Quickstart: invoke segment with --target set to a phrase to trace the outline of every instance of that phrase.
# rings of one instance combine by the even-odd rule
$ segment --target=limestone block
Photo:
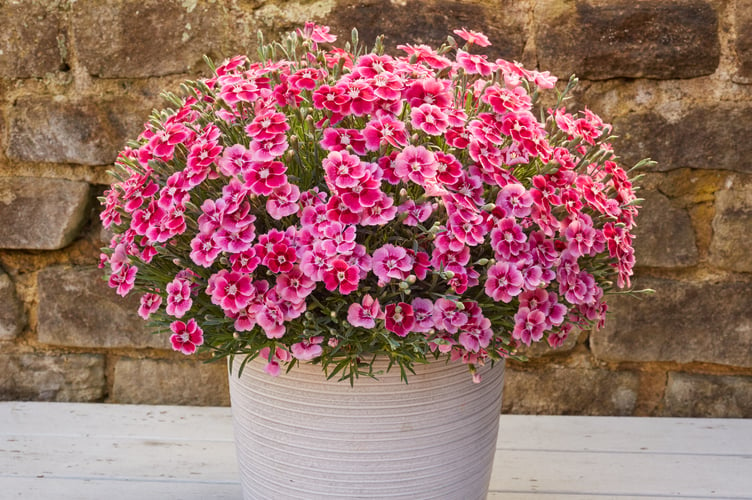
[[[620,136],[612,141],[615,149],[623,159],[623,165],[633,165],[642,158],[649,157],[658,162],[656,171],[667,171],[679,168],[688,168],[726,170],[748,173],[752,172],[752,142],[743,139],[752,128],[752,107],[743,105],[710,104],[695,106],[677,119],[671,121],[653,112],[635,113],[613,119],[614,127]]]
[[[104,2],[92,0],[79,0],[72,4],[71,20],[79,61],[91,75],[104,78],[138,78],[196,71],[204,68],[203,55],[208,55],[216,60],[221,55],[226,57],[232,54],[219,54],[223,37],[230,24],[221,2],[205,2],[170,0],[119,0]]]
[[[3,375],[0,379],[0,400],[31,400],[69,402],[84,402],[101,400],[105,393],[105,356],[89,354],[11,353],[0,353],[0,371]]]
[[[58,100],[48,97],[33,96],[18,99],[9,110],[7,156],[12,159],[31,162],[72,163],[91,165],[103,165],[112,163],[128,139],[134,139],[141,131],[151,109],[143,103],[133,98],[90,98],[77,101]]]
[[[710,247],[710,255],[711,265],[730,270],[741,272],[752,272],[752,253],[750,249],[750,231],[752,231],[752,180],[746,183],[738,182],[727,189],[716,192],[715,213],[712,223],[713,234]]]
[[[161,404],[211,406],[229,406],[229,396],[227,366],[223,361],[207,364],[196,358],[176,360],[120,358],[115,365],[114,385],[110,402],[133,404]]]
[[[124,299],[117,295],[103,279],[103,271],[95,267],[70,268],[58,266],[44,269],[38,273],[38,288],[39,304],[37,333],[39,342],[52,345],[97,348],[128,347],[141,348],[152,347],[169,349],[169,340],[166,334],[151,334],[147,328],[147,323],[137,315],[139,299],[134,293]]]
[[[689,215],[686,210],[672,205],[671,201],[660,192],[640,192],[645,200],[640,211],[637,226],[634,231],[635,238],[634,243],[637,262],[639,266],[658,267],[683,267],[695,265],[698,260],[698,252],[693,228]]]
[[[662,416],[717,418],[752,418],[752,377],[746,376],[720,376],[684,373],[670,373],[666,389],[664,407],[661,412]]]
[[[520,60],[527,37],[526,28],[530,2],[526,0],[504,0],[495,2],[436,0],[387,1],[377,0],[367,0],[358,2],[342,2],[321,22],[331,26],[344,42],[350,39],[350,32],[353,27],[358,29],[360,39],[370,47],[378,35],[385,34],[384,46],[392,53],[403,53],[395,49],[397,45],[405,43],[416,44],[428,44],[436,48],[451,35],[462,45],[464,41],[452,33],[453,29],[465,28],[483,32],[494,45],[485,49],[474,48],[472,52],[488,54],[492,60],[498,57]]]
[[[65,247],[75,239],[86,219],[90,187],[86,182],[42,178],[22,177],[0,177],[0,248],[13,249],[51,250]]]
[[[67,53],[67,35],[56,2],[44,2],[36,0],[20,2],[0,2],[0,18],[2,25],[0,32],[0,78],[14,79],[19,78],[43,77],[47,73],[55,72],[64,67]]]
[[[12,340],[22,329],[24,325],[23,311],[22,306],[16,295],[14,284],[8,275],[0,271],[0,341],[7,340]]]
[[[506,371],[502,407],[503,413],[534,414],[625,415],[632,415],[636,406],[639,383],[639,377],[635,372],[623,371],[618,372],[601,369],[562,367],[549,364],[540,368],[519,370],[509,369],[509,364]]]
[[[737,72],[734,76],[734,80],[740,83],[752,84],[752,7],[747,0],[736,0],[734,12],[735,18],[735,50],[738,63]]]
[[[541,67],[563,76],[573,73],[584,79],[599,80],[619,77],[668,79],[697,77],[714,73],[720,58],[720,45],[718,35],[718,16],[711,4],[703,0],[670,0],[659,2],[636,2],[629,0],[606,1],[602,0],[579,0],[574,2],[559,0],[544,0],[536,5],[536,42],[538,59]]]
[[[652,288],[657,292],[649,296],[642,295],[638,298],[622,295],[608,297],[610,314],[603,329],[591,334],[591,350],[597,358],[609,361],[635,361],[640,362],[661,361],[682,363],[703,362],[744,367],[752,367],[752,311],[749,300],[752,295],[752,281],[721,281],[691,282],[646,277],[635,279],[635,288]]]

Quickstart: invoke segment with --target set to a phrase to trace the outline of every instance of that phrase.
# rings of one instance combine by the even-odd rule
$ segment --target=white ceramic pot
[[[236,370],[230,375],[230,391],[240,474],[245,499],[283,500],[290,499],[443,499],[472,500],[486,498],[495,450],[502,394],[503,362],[481,368],[482,382],[475,385],[465,365],[441,361],[417,366],[407,385],[400,380],[398,368],[379,376],[379,380],[359,377],[352,388],[348,382],[326,381],[319,366],[303,364],[275,378],[263,372],[264,363],[257,360],[247,364],[239,379]]]

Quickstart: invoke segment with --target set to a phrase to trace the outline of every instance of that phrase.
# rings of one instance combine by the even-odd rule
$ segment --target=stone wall
[[[165,340],[146,333],[132,303],[119,299],[102,281],[96,266],[102,241],[96,200],[109,180],[105,172],[126,139],[136,136],[152,107],[160,105],[159,92],[206,71],[201,60],[205,52],[216,60],[239,52],[254,53],[257,28],[269,36],[294,28],[308,18],[329,25],[342,37],[358,26],[363,41],[385,32],[388,48],[403,42],[439,43],[456,27],[484,31],[494,43],[489,54],[514,59],[564,77],[575,72],[583,82],[574,100],[613,120],[619,137],[615,145],[627,166],[648,155],[659,162],[644,180],[644,207],[636,241],[638,258],[637,286],[654,288],[658,293],[640,299],[614,296],[609,325],[601,332],[581,332],[555,353],[533,348],[530,363],[509,363],[504,411],[519,413],[752,417],[752,139],[752,3],[745,0],[408,0],[213,0],[0,0],[0,286],[0,399],[217,405],[229,403],[223,366],[172,353]]]

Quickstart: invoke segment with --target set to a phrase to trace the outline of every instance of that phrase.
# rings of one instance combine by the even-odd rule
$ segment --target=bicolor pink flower
[[[213,233],[198,233],[192,240],[190,244],[191,248],[190,257],[192,261],[196,264],[207,268],[211,266],[222,250],[215,239]]]
[[[288,147],[287,139],[285,134],[280,134],[278,135],[266,140],[252,140],[250,144],[250,150],[252,154],[252,157],[255,162],[270,162],[283,155]]]
[[[434,320],[433,316],[434,310],[434,305],[429,299],[423,298],[414,298],[411,304],[415,320],[412,331],[425,333],[431,331],[434,327]]]
[[[383,192],[380,190],[381,182],[367,174],[355,186],[340,189],[338,194],[341,201],[350,212],[357,214],[361,213],[365,208],[373,206],[383,198]],[[347,222],[340,218],[340,222]],[[358,222],[354,220],[352,223]]]
[[[256,254],[255,250],[252,247],[242,252],[232,253],[229,257],[232,271],[247,274],[252,274],[260,263],[261,259]]]
[[[427,202],[416,205],[412,199],[409,199],[398,207],[398,212],[408,214],[403,221],[404,224],[410,226],[415,226],[426,221],[437,207],[436,203]]]
[[[181,318],[192,306],[191,291],[191,283],[185,279],[176,278],[171,282],[166,285],[167,297],[166,313],[177,318]]]
[[[245,172],[250,168],[252,160],[252,153],[240,144],[236,144],[227,148],[223,151],[222,155],[217,161],[218,170],[224,175],[230,177]]]
[[[408,136],[403,122],[390,116],[385,115],[372,118],[368,123],[363,130],[363,134],[368,150],[374,151],[378,151],[381,145],[389,145],[393,147],[402,147],[408,144]]]
[[[212,287],[207,289],[207,293],[211,295],[211,300],[213,304],[218,305],[225,310],[236,313],[247,306],[254,296],[256,291],[252,284],[251,279],[248,275],[224,269],[211,276]]]
[[[349,306],[348,310],[347,319],[350,324],[354,326],[370,329],[375,327],[375,321],[383,317],[379,302],[368,294],[363,297],[361,304],[353,303]]]
[[[596,230],[588,222],[584,215],[582,217],[571,221],[566,227],[562,233],[567,240],[567,248],[574,257],[578,257],[590,254],[591,249],[595,243],[596,235]]]
[[[326,174],[328,181],[336,188],[351,188],[359,184],[367,174],[367,170],[358,157],[350,154],[345,151],[331,151],[328,155],[322,162],[322,166]]]
[[[385,307],[384,318],[385,316],[385,328],[400,337],[405,337],[413,329],[415,322],[414,312],[412,306],[403,302],[395,304],[390,304]]]
[[[345,150],[349,147],[358,155],[366,155],[366,141],[359,129],[346,129],[329,127],[323,130],[323,138],[320,142],[321,147],[329,151],[341,151]]]
[[[293,357],[301,361],[309,361],[319,356],[323,353],[323,349],[320,344],[324,341],[324,336],[316,336],[293,344],[290,347],[291,352]]]
[[[462,50],[457,50],[456,60],[458,65],[468,74],[479,74],[484,77],[487,77],[491,75],[493,71],[493,65],[489,63],[485,55],[471,54]]]
[[[158,310],[162,302],[162,298],[159,294],[153,293],[146,293],[141,296],[140,301],[140,305],[138,310],[138,314],[143,320],[148,320],[151,314],[152,314]]]
[[[425,183],[426,178],[430,178],[435,176],[437,171],[437,166],[434,155],[431,151],[422,146],[410,146],[403,149],[397,156],[394,161],[394,166],[396,175],[404,179],[406,178],[420,185]]]
[[[325,269],[322,274],[322,279],[327,290],[334,291],[339,287],[340,294],[347,295],[357,289],[359,278],[359,271],[357,267],[349,264],[345,261],[341,259],[334,259],[330,264],[329,268]]]
[[[487,295],[497,301],[508,303],[516,296],[522,292],[524,283],[524,278],[516,266],[507,262],[498,262],[490,267],[485,285],[485,291]]]
[[[361,213],[361,219],[360,224],[365,226],[368,225],[383,225],[393,220],[398,211],[398,208],[393,206],[394,201],[390,196],[385,193],[381,192],[381,196],[371,207],[364,207]]]
[[[534,201],[533,196],[523,185],[515,183],[511,183],[504,186],[499,193],[496,200],[496,205],[504,209],[507,215],[521,218],[530,215]]]
[[[202,345],[204,341],[202,329],[197,324],[194,318],[190,318],[187,323],[182,321],[175,321],[170,324],[170,328],[173,333],[170,338],[173,349],[187,355],[193,354],[198,346]]]
[[[440,330],[444,330],[450,333],[456,333],[462,327],[468,323],[468,316],[458,307],[457,303],[443,298],[438,298],[434,304],[433,315],[435,327]]]
[[[446,131],[449,126],[447,115],[437,106],[430,104],[423,104],[411,110],[411,124],[414,129],[419,129],[429,135],[436,136],[442,135]]]
[[[279,296],[284,300],[294,303],[299,303],[305,300],[308,295],[313,292],[316,286],[315,282],[301,270],[299,266],[295,266],[288,272],[277,275],[276,286]]]
[[[483,33],[471,30],[467,30],[463,28],[453,30],[453,33],[457,35],[461,38],[465,40],[469,44],[474,44],[480,47],[486,47],[491,45],[491,44],[487,37]]]
[[[523,230],[522,226],[519,225],[514,217],[504,217],[491,232],[491,246],[494,251],[496,258],[509,261],[517,259],[523,251],[527,250],[526,242],[527,238]]]
[[[270,195],[274,190],[287,182],[287,177],[285,174],[287,167],[281,161],[263,161],[261,162],[253,162],[250,167],[244,175],[245,185],[250,189],[253,194],[260,195]]]
[[[136,266],[122,265],[119,271],[110,275],[108,282],[109,288],[115,288],[118,295],[125,297],[130,291],[134,287],[135,279],[138,269]]]
[[[405,248],[390,244],[386,244],[373,252],[372,270],[380,282],[387,283],[392,279],[405,280],[411,271],[413,263]]]

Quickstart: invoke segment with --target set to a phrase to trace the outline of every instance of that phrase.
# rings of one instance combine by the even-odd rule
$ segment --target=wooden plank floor
[[[240,499],[230,409],[222,408],[87,404],[0,402],[0,499],[209,499]],[[752,420],[730,419],[670,419],[613,417],[523,416],[503,415],[489,500],[574,500],[670,498],[701,499],[752,499]]]

